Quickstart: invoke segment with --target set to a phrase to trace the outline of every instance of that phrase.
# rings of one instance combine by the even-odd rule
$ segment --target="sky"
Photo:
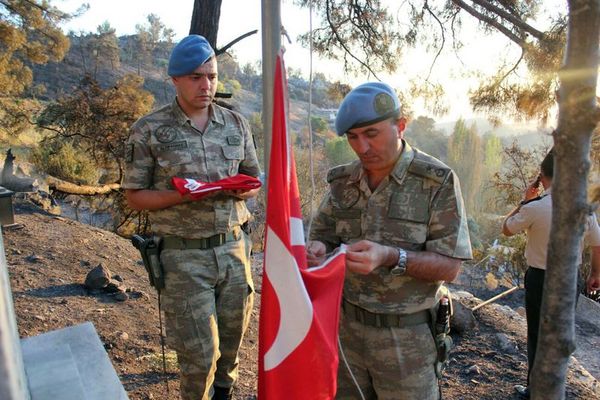
[[[151,13],[158,15],[163,23],[175,31],[175,42],[188,35],[194,0],[88,0],[89,10],[83,15],[62,26],[66,33],[70,30],[77,32],[95,32],[98,25],[108,20],[118,35],[134,34],[136,24],[145,24],[147,15]],[[498,38],[481,41],[474,25],[464,27],[467,36],[475,39],[465,41],[465,46],[458,59],[454,54],[438,60],[433,70],[434,75],[441,76],[447,92],[451,93],[452,98],[447,99],[450,109],[447,115],[436,117],[438,121],[477,117],[471,112],[467,95],[469,89],[475,87],[475,79],[468,80],[457,75],[465,65],[479,65],[483,71],[491,71],[495,65],[495,61],[506,57],[517,60],[519,52]],[[232,47],[240,65],[257,62],[262,57],[261,42],[261,0],[222,0],[222,6],[217,46],[222,46],[244,33],[255,29],[259,30],[258,34],[252,35]],[[281,40],[286,49],[284,58],[287,66],[302,70],[306,78],[310,69],[310,52],[295,41],[297,36],[309,31],[310,15],[308,9],[301,9],[294,5],[292,0],[282,0],[281,7],[282,23],[293,43]],[[405,54],[406,63],[402,71],[392,75],[380,75],[385,82],[400,90],[406,88],[409,77],[421,76],[429,71],[433,56],[422,49],[417,49]],[[374,78],[366,76],[340,76],[341,67],[330,60],[323,60],[313,55],[312,68],[313,72],[322,72],[331,80],[341,80],[354,86]],[[65,12],[73,12],[84,2],[80,0],[54,0],[53,4]],[[417,101],[412,107],[416,115],[427,114],[425,105]],[[313,14],[313,27],[318,24],[317,18]]]
[[[188,35],[192,13],[193,0],[88,0],[89,10],[82,16],[62,26],[65,31],[96,31],[97,26],[108,20],[117,31],[117,35],[134,34],[136,24],[145,24],[147,15],[152,13],[158,15],[163,23],[175,31],[175,42]],[[241,64],[258,61],[262,57],[261,42],[261,0],[223,0],[222,5],[217,46],[222,46],[246,32],[258,29],[258,33],[245,39],[234,46],[233,51]],[[294,6],[290,0],[284,0],[281,11],[283,24],[291,39],[295,40],[297,36],[309,30],[309,12]],[[309,51],[298,44],[286,42],[286,64],[296,69],[308,70],[307,60],[311,57]],[[75,10],[85,1],[79,0],[55,0],[55,5],[64,11],[70,12]],[[313,68],[320,68],[319,63]]]

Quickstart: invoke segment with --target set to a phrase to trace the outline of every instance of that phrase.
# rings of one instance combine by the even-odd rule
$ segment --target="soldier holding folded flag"
[[[181,372],[181,398],[187,400],[229,399],[238,374],[238,351],[251,314],[254,292],[250,268],[251,241],[242,228],[251,217],[244,200],[257,196],[259,188],[215,191],[207,196],[179,193],[173,185],[172,178],[191,179],[206,183],[223,181],[239,174],[257,177],[260,171],[251,133],[245,120],[238,114],[213,103],[218,81],[217,64],[214,51],[203,36],[190,35],[177,44],[171,54],[168,69],[177,94],[173,102],[143,117],[132,126],[126,154],[126,171],[123,185],[129,205],[136,210],[148,210],[153,232],[162,237],[161,261],[164,271],[165,286],[162,292],[168,344],[176,350]]]

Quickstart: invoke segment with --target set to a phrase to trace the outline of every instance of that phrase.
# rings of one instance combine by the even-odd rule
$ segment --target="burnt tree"
[[[213,50],[217,48],[216,44],[217,40],[221,6],[222,0],[194,0],[193,12],[189,34],[196,34],[204,36],[213,48]]]

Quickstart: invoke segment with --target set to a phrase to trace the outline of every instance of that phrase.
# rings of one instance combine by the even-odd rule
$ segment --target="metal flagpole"
[[[269,165],[272,133],[273,92],[273,87],[276,57],[279,51],[281,44],[281,15],[280,0],[261,0],[262,12],[262,82],[263,104],[262,119],[263,125],[264,147],[265,193],[267,189],[266,186]]]

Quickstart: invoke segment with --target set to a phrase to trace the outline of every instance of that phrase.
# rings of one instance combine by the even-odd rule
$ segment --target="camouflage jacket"
[[[132,126],[126,150],[126,166],[122,188],[131,189],[174,190],[170,179],[175,176],[211,182],[241,173],[258,177],[260,170],[252,136],[246,121],[239,114],[214,104],[210,105],[210,119],[203,134],[191,126],[189,119],[181,109],[176,100],[169,104],[143,117]],[[226,195],[219,195],[202,200],[185,203],[164,209],[150,211],[150,219],[153,232],[164,235],[175,235],[187,238],[202,238],[229,231],[233,227],[246,222],[250,216],[244,201]]]
[[[327,178],[331,188],[320,206],[311,231],[311,239],[325,242],[329,251],[343,243],[349,244],[364,239],[384,245],[415,251],[429,251],[460,259],[470,259],[472,255],[466,216],[458,179],[452,170],[440,161],[413,148],[404,142],[405,148],[393,170],[372,193],[369,188],[366,177],[359,161],[331,169]],[[431,308],[439,299],[441,282],[427,282],[407,276],[393,277],[387,268],[378,268],[366,276],[347,271],[343,296],[352,303],[372,312],[404,314]]]

